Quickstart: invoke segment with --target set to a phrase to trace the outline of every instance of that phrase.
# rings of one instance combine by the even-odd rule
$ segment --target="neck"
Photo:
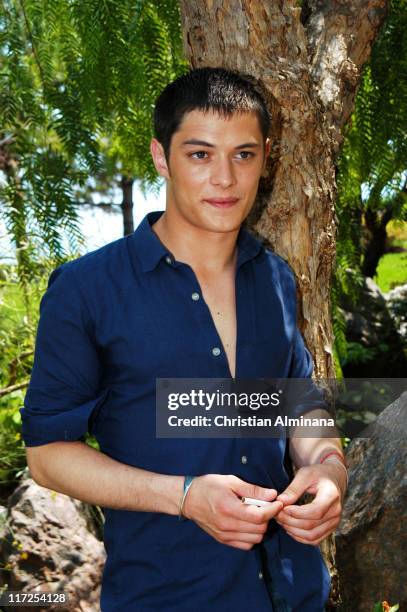
[[[152,228],[160,240],[172,253],[176,260],[190,265],[194,271],[203,275],[219,274],[235,268],[237,252],[236,245],[239,229],[228,232],[213,232],[196,227],[179,218],[175,220],[166,212],[154,224]]]

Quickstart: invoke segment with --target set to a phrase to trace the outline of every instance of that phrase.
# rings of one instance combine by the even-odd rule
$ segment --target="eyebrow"
[[[183,142],[182,146],[194,145],[203,146],[211,148],[215,148],[215,145],[211,143],[202,140],[196,139],[190,139]],[[256,143],[244,143],[235,147],[235,149],[258,148],[260,147],[260,144]]]

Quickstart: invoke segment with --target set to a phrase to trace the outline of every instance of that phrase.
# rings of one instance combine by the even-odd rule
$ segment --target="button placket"
[[[229,367],[227,362],[226,355],[220,344],[221,340],[217,331],[216,326],[209,308],[204,299],[202,291],[197,278],[192,268],[188,264],[183,264],[187,270],[192,282],[189,295],[196,304],[192,311],[196,313],[200,332],[202,332],[202,338],[210,355],[213,359],[214,364],[216,364],[216,376],[221,378],[225,377],[229,378],[230,374]]]

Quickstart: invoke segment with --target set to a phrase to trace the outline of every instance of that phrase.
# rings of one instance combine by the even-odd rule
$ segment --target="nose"
[[[226,188],[236,183],[235,171],[233,167],[233,162],[227,158],[217,160],[217,163],[213,165],[210,181],[212,185],[221,186],[222,188]]]

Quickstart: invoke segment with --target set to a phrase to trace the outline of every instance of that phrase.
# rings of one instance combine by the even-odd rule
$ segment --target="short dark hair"
[[[157,98],[154,111],[154,134],[158,141],[162,144],[167,161],[169,160],[170,145],[173,134],[178,130],[185,114],[194,110],[200,110],[204,112],[215,111],[221,116],[228,117],[236,112],[256,112],[262,134],[265,141],[269,132],[271,119],[260,83],[251,76],[221,68],[204,67],[192,70],[169,83]]]

